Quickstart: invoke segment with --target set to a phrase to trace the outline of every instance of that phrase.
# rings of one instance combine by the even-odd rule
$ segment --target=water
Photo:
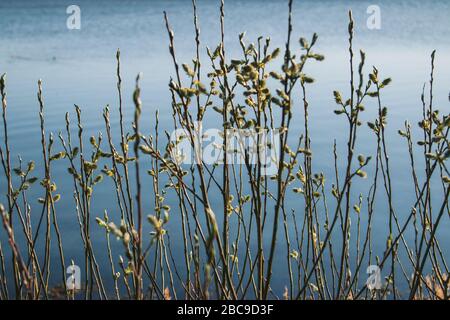
[[[143,127],[148,131],[154,123],[154,112],[159,109],[162,129],[169,129],[171,122],[170,96],[166,85],[174,74],[168,49],[168,39],[163,20],[163,10],[167,11],[175,36],[175,43],[178,61],[189,62],[195,55],[191,2],[171,0],[159,1],[76,1],[81,9],[81,30],[67,30],[66,25],[66,8],[73,2],[56,0],[22,1],[4,1],[0,3],[0,26],[1,34],[0,57],[0,73],[7,72],[8,109],[10,142],[13,147],[14,163],[18,154],[26,161],[33,159],[39,164],[40,151],[38,105],[36,97],[37,79],[43,79],[45,101],[46,131],[56,134],[64,128],[64,114],[69,111],[75,120],[73,105],[78,104],[82,109],[86,137],[105,130],[101,110],[108,104],[111,108],[113,130],[118,130],[115,55],[117,48],[121,48],[126,122],[130,123],[133,115],[131,95],[136,74],[142,71]],[[450,3],[446,1],[376,1],[381,9],[381,30],[368,30],[366,25],[368,1],[297,1],[294,6],[293,21],[294,27],[293,40],[303,36],[310,38],[313,32],[320,34],[316,50],[326,56],[325,62],[311,64],[306,70],[317,82],[310,87],[308,95],[311,107],[312,142],[315,153],[314,170],[332,174],[332,147],[334,138],[344,150],[345,127],[343,119],[336,121],[332,91],[348,92],[347,12],[351,7],[356,23],[355,46],[367,52],[367,68],[375,64],[383,77],[392,77],[394,83],[384,92],[383,103],[390,108],[388,133],[395,191],[394,200],[401,220],[406,217],[413,202],[413,187],[409,172],[406,144],[396,133],[406,119],[416,123],[421,113],[420,95],[423,84],[428,81],[431,50],[437,49],[435,84],[435,105],[448,114],[448,97],[450,73],[450,43],[447,38],[450,31]],[[273,46],[282,47],[285,41],[287,10],[286,1],[226,1],[226,46],[229,57],[241,54],[237,35],[245,30],[247,42],[255,41],[259,35],[271,37]],[[83,254],[71,191],[72,186],[65,173],[67,164],[62,162],[54,167],[53,175],[63,196],[57,206],[67,259],[81,260]],[[218,1],[198,1],[202,45],[214,48],[220,40]],[[110,200],[113,189],[105,185],[96,192],[92,212],[101,217],[104,209],[110,209],[110,215],[117,215]],[[375,218],[375,232],[381,236],[374,249],[375,254],[382,255],[386,236],[386,223],[388,215],[383,207]],[[364,125],[360,136],[361,142],[358,152],[373,154],[375,138]],[[284,264],[278,264],[274,289],[279,295],[287,283],[286,268]],[[375,119],[376,109],[374,102],[369,102],[363,120]],[[103,233],[95,231],[94,240],[99,252],[104,248]],[[448,251],[449,235],[440,234],[444,249]],[[286,202],[293,207],[298,206],[298,200],[290,194]],[[36,185],[29,195],[37,198],[43,191]],[[182,246],[175,240],[173,247],[175,255],[181,254]],[[151,199],[145,198],[146,213],[151,213]],[[107,256],[99,254],[100,264],[107,267]],[[3,194],[6,187],[2,178],[0,185]],[[294,128],[294,134],[302,129],[299,125]],[[150,187],[150,180],[145,180],[144,187]],[[368,192],[366,185],[361,187],[361,192]],[[212,201],[219,204],[222,199],[218,198]],[[296,115],[300,124],[302,114]],[[280,258],[284,249],[280,244]],[[180,222],[175,215],[173,223]]]

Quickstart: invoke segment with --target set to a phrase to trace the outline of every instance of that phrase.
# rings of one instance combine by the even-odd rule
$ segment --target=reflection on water
[[[107,105],[111,106],[113,131],[117,134],[117,100],[115,70],[115,50],[121,48],[127,123],[131,122],[132,114],[131,96],[135,75],[142,71],[144,75],[142,83],[144,130],[151,130],[155,110],[160,109],[161,129],[171,128],[170,96],[166,86],[173,73],[162,12],[167,11],[175,32],[176,49],[179,61],[190,61],[195,54],[191,1],[166,1],[92,1],[82,0],[76,1],[81,9],[81,30],[67,30],[66,23],[68,1],[42,0],[5,2],[0,3],[0,28],[1,32],[0,59],[0,73],[8,72],[8,114],[10,121],[10,139],[14,155],[20,154],[25,161],[32,159],[39,160],[40,151],[38,126],[37,79],[43,79],[46,108],[46,130],[57,134],[64,126],[64,114],[69,111],[73,113],[73,104],[82,107],[86,137],[104,130],[101,109]],[[405,144],[395,133],[407,118],[415,123],[421,112],[420,95],[422,86],[429,76],[429,55],[433,49],[437,49],[435,103],[443,111],[448,112],[448,91],[450,87],[450,44],[448,40],[450,3],[446,1],[376,1],[381,8],[382,30],[370,30],[366,28],[367,8],[370,3],[366,1],[297,1],[294,8],[294,37],[304,36],[309,37],[316,31],[319,35],[318,51],[326,56],[326,61],[309,66],[307,72],[317,80],[309,90],[315,170],[332,174],[332,146],[334,138],[340,144],[345,133],[343,122],[337,122],[333,114],[333,89],[346,90],[348,81],[347,42],[347,10],[352,8],[356,23],[356,47],[364,48],[368,57],[367,66],[376,65],[384,77],[393,77],[393,83],[383,98],[383,103],[390,107],[388,134],[392,136],[389,146],[393,160],[394,186],[400,192],[393,197],[399,211],[405,203],[411,203],[412,186],[409,175]],[[230,1],[226,2],[226,45],[229,56],[240,55],[238,34],[245,30],[247,41],[255,41],[259,35],[269,36],[274,46],[282,47],[285,40],[287,9],[286,1]],[[64,163],[55,167],[53,174],[63,197],[58,204],[68,260],[82,257],[82,252],[69,180]],[[198,1],[202,46],[214,47],[220,41],[218,1]],[[104,186],[96,192],[93,210],[100,216],[106,208],[114,214],[110,196],[114,190]],[[370,154],[374,153],[373,137],[365,127],[360,137],[362,143],[359,152]],[[275,289],[281,290],[286,283],[284,264],[279,264]],[[380,232],[385,232],[386,214],[381,207],[374,228],[380,227]],[[375,118],[375,106],[368,105],[365,120]],[[374,250],[380,256],[384,247],[383,239]],[[102,234],[94,239],[100,248],[104,245]],[[296,207],[296,199],[289,194],[288,205]],[[181,252],[181,245],[174,241],[174,252]],[[146,208],[151,211],[151,199],[146,199]],[[6,187],[2,178],[1,185],[2,194]],[[221,197],[212,201],[220,205]],[[175,233],[171,236],[176,240],[179,234]],[[41,190],[35,190],[36,198]]]

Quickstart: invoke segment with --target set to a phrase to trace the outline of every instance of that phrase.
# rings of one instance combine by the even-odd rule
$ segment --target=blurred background
[[[163,19],[163,11],[167,11],[175,36],[175,46],[179,62],[191,62],[195,55],[194,31],[191,1],[171,0],[99,0],[95,1],[35,0],[0,1],[0,73],[7,73],[8,110],[10,137],[14,164],[20,154],[24,161],[34,159],[39,169],[40,147],[38,104],[36,96],[38,78],[43,80],[47,132],[57,133],[65,128],[64,115],[70,111],[75,121],[74,104],[81,106],[86,137],[105,130],[101,111],[106,105],[110,106],[114,135],[118,132],[115,50],[121,49],[125,118],[131,124],[134,108],[131,98],[135,76],[142,71],[143,131],[148,130],[154,125],[154,112],[159,110],[162,129],[170,129],[172,116],[167,85],[174,73],[168,49],[168,38]],[[389,146],[394,174],[395,202],[400,218],[406,216],[413,199],[413,190],[405,141],[396,134],[406,120],[410,120],[415,126],[422,113],[420,98],[423,85],[429,80],[431,52],[436,48],[435,105],[443,113],[448,113],[450,82],[450,1],[432,0],[384,1],[303,0],[294,2],[293,15],[293,40],[302,36],[310,39],[315,31],[320,37],[315,51],[325,55],[325,61],[311,63],[305,71],[317,81],[309,87],[308,96],[311,108],[312,144],[315,170],[332,176],[332,146],[335,138],[340,148],[344,151],[345,121],[334,116],[333,90],[337,89],[344,93],[348,92],[348,10],[352,9],[356,25],[355,38],[355,49],[363,49],[367,55],[366,71],[370,73],[372,64],[379,69],[381,78],[392,77],[393,83],[385,90],[382,103],[390,108],[388,133],[391,137]],[[225,44],[228,57],[240,58],[238,34],[246,30],[246,43],[256,42],[258,36],[271,37],[272,48],[285,46],[287,25],[287,1],[227,0],[225,6]],[[72,196],[71,178],[66,174],[67,164],[63,161],[55,166],[53,175],[63,196],[58,206],[68,261],[82,257],[82,251]],[[198,0],[198,8],[203,64],[208,69],[205,47],[215,48],[220,41],[219,0]],[[115,207],[111,202],[112,186],[104,186],[96,190],[94,208],[101,217],[104,209]],[[361,130],[359,152],[369,155],[375,152],[375,138],[364,125]],[[381,255],[385,246],[387,213],[381,207],[374,226],[380,226],[380,243],[374,250],[376,255]],[[67,29],[67,7],[74,4],[81,9],[81,29]],[[371,4],[380,7],[381,29],[371,30],[367,26],[367,20],[372,15],[366,11]],[[285,267],[281,264],[276,275],[278,281],[273,290],[281,291],[286,283]],[[367,105],[363,120],[374,120],[377,111],[374,101]],[[287,204],[296,207],[296,199],[291,194]],[[5,180],[0,179],[0,189],[3,195],[6,188]],[[39,186],[35,186],[36,200],[43,190]],[[449,245],[450,237],[443,233],[444,244]],[[174,241],[174,251],[182,249],[181,245]],[[97,240],[101,249],[103,235],[99,235]],[[360,191],[365,194],[369,187],[367,183]],[[294,47],[299,53],[300,47],[295,40]],[[60,150],[57,140],[55,150]],[[214,201],[220,204],[220,197]]]

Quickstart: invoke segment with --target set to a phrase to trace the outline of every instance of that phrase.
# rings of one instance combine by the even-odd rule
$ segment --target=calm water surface
[[[57,133],[64,128],[64,113],[71,112],[74,120],[73,104],[81,105],[86,137],[105,130],[101,111],[107,104],[112,108],[113,129],[118,130],[115,55],[117,48],[121,48],[124,91],[127,122],[131,122],[133,111],[131,96],[136,74],[142,71],[143,121],[144,130],[149,130],[154,123],[154,112],[159,109],[162,130],[171,127],[170,95],[166,87],[173,72],[162,12],[167,10],[175,35],[176,49],[179,61],[188,62],[195,56],[191,1],[166,0],[162,1],[90,1],[76,0],[81,9],[81,30],[67,30],[66,25],[66,9],[73,1],[52,0],[28,1],[0,1],[0,73],[7,72],[8,109],[10,138],[14,156],[20,154],[24,161],[32,159],[39,163],[40,149],[38,107],[36,96],[37,80],[43,78],[46,109],[46,131]],[[355,46],[367,52],[367,66],[376,65],[383,77],[393,77],[393,83],[385,92],[382,103],[390,107],[388,134],[392,137],[389,144],[393,167],[394,199],[400,219],[406,216],[412,203],[413,187],[409,172],[405,142],[395,134],[406,119],[415,124],[421,113],[420,95],[423,84],[428,80],[430,53],[436,48],[435,104],[444,114],[449,112],[448,93],[450,89],[450,2],[425,0],[395,1],[376,1],[381,8],[382,30],[368,30],[366,25],[368,1],[296,1],[294,8],[294,39],[304,36],[310,38],[314,31],[320,35],[316,50],[326,56],[325,62],[311,64],[306,71],[317,80],[309,89],[314,157],[314,170],[332,174],[332,147],[334,138],[344,150],[345,124],[333,115],[334,105],[332,92],[335,88],[348,93],[347,30],[347,10],[352,8],[356,23]],[[226,46],[229,56],[241,54],[237,35],[244,30],[248,42],[256,40],[258,36],[270,36],[274,47],[283,45],[286,33],[287,1],[230,1],[226,2]],[[53,175],[63,196],[57,207],[63,234],[67,260],[81,261],[83,253],[72,197],[71,181],[66,174],[66,162],[55,165]],[[218,1],[198,1],[202,46],[214,47],[220,41]],[[117,217],[111,197],[114,189],[106,184],[96,191],[92,210],[96,216],[102,216],[105,209],[109,209],[110,215]],[[374,254],[382,256],[385,244],[388,212],[380,205],[375,218],[375,241]],[[280,262],[277,267],[274,289],[279,295],[288,282],[284,257],[284,244],[279,245]],[[361,132],[359,152],[369,154],[374,153],[374,137],[364,125]],[[94,238],[101,266],[107,266],[102,232],[96,232]],[[445,250],[450,251],[448,218],[442,226],[440,237]],[[376,105],[371,101],[366,107],[365,121],[376,117]],[[172,232],[174,254],[181,253],[182,246],[177,232]],[[298,200],[289,194],[288,207],[298,207]],[[37,198],[43,190],[36,185],[29,195]],[[151,199],[147,198],[145,204],[146,212],[151,213]],[[179,218],[173,212],[172,223],[178,229]],[[301,130],[301,113],[293,134]],[[0,183],[2,194],[6,187],[3,178]],[[360,191],[367,194],[367,182]],[[212,200],[220,206],[221,197]],[[144,187],[150,188],[150,180],[146,180]]]

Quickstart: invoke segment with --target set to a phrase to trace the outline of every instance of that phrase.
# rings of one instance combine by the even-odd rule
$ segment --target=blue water
[[[163,10],[167,11],[175,36],[175,43],[178,61],[189,63],[195,54],[191,1],[166,0],[162,1],[91,1],[77,0],[81,11],[81,30],[66,29],[66,8],[73,2],[56,0],[24,1],[0,1],[0,73],[7,72],[9,132],[14,164],[19,154],[26,161],[33,159],[39,164],[40,151],[38,105],[36,97],[37,79],[42,79],[45,99],[46,130],[55,134],[64,129],[64,114],[70,111],[75,120],[73,104],[81,106],[86,137],[104,130],[102,108],[110,105],[113,129],[117,133],[118,118],[115,67],[115,51],[120,47],[122,54],[122,73],[127,123],[131,122],[133,111],[131,96],[136,74],[142,71],[143,132],[154,126],[154,112],[159,109],[162,129],[170,129],[172,117],[167,83],[174,74],[168,49],[168,39],[163,20]],[[405,141],[395,133],[407,119],[415,125],[421,114],[420,96],[422,87],[429,77],[431,51],[436,49],[435,104],[444,114],[449,111],[450,67],[450,1],[376,1],[381,10],[381,30],[369,30],[366,25],[368,1],[295,1],[293,16],[294,31],[293,39],[318,33],[319,39],[316,50],[326,56],[325,62],[311,64],[305,71],[317,81],[309,89],[312,144],[314,152],[314,171],[329,174],[328,185],[332,182],[332,153],[333,139],[344,151],[345,123],[334,116],[333,90],[348,91],[347,10],[352,9],[356,24],[355,46],[367,52],[367,71],[374,64],[383,77],[391,77],[394,83],[384,92],[383,103],[389,107],[389,147],[393,172],[394,200],[400,220],[406,217],[413,202],[413,190]],[[282,47],[286,36],[287,1],[230,1],[226,2],[225,41],[228,57],[241,54],[237,35],[245,30],[247,42],[255,42],[259,35],[271,37],[273,47]],[[72,196],[72,184],[66,173],[67,162],[60,162],[53,168],[53,175],[63,196],[57,207],[67,259],[82,260],[83,251]],[[202,46],[214,48],[220,40],[219,1],[198,1]],[[97,216],[102,216],[104,209],[110,209],[110,215],[118,219],[111,198],[114,188],[105,184],[95,192],[92,211]],[[387,209],[380,206],[375,216],[375,255],[382,255],[387,235]],[[373,154],[375,138],[365,125],[361,130],[358,153]],[[108,266],[103,233],[94,225],[94,244],[101,266]],[[287,282],[285,259],[279,261],[272,289],[280,296]],[[172,227],[173,251],[181,256],[182,246],[179,240],[179,218],[173,213]],[[376,117],[376,106],[373,100],[366,105],[365,121]],[[298,200],[290,194],[286,205],[303,212]],[[443,232],[439,234],[444,250],[450,251],[450,237]],[[298,126],[293,127],[293,137],[302,129],[301,113],[296,114]],[[30,200],[43,194],[37,184],[30,192]],[[145,213],[151,213],[152,199],[145,197]],[[284,259],[284,246],[280,241],[278,257]],[[369,186],[367,182],[358,192],[367,193]],[[36,206],[33,217],[37,219],[39,211],[36,201],[32,201]],[[3,194],[6,187],[3,177],[0,184]],[[212,202],[220,206],[222,199],[218,197]],[[446,216],[442,231],[449,227]],[[122,253],[117,245],[115,257]],[[143,187],[151,187],[148,178]],[[60,149],[57,141],[54,149]],[[207,54],[202,50],[203,60]]]

